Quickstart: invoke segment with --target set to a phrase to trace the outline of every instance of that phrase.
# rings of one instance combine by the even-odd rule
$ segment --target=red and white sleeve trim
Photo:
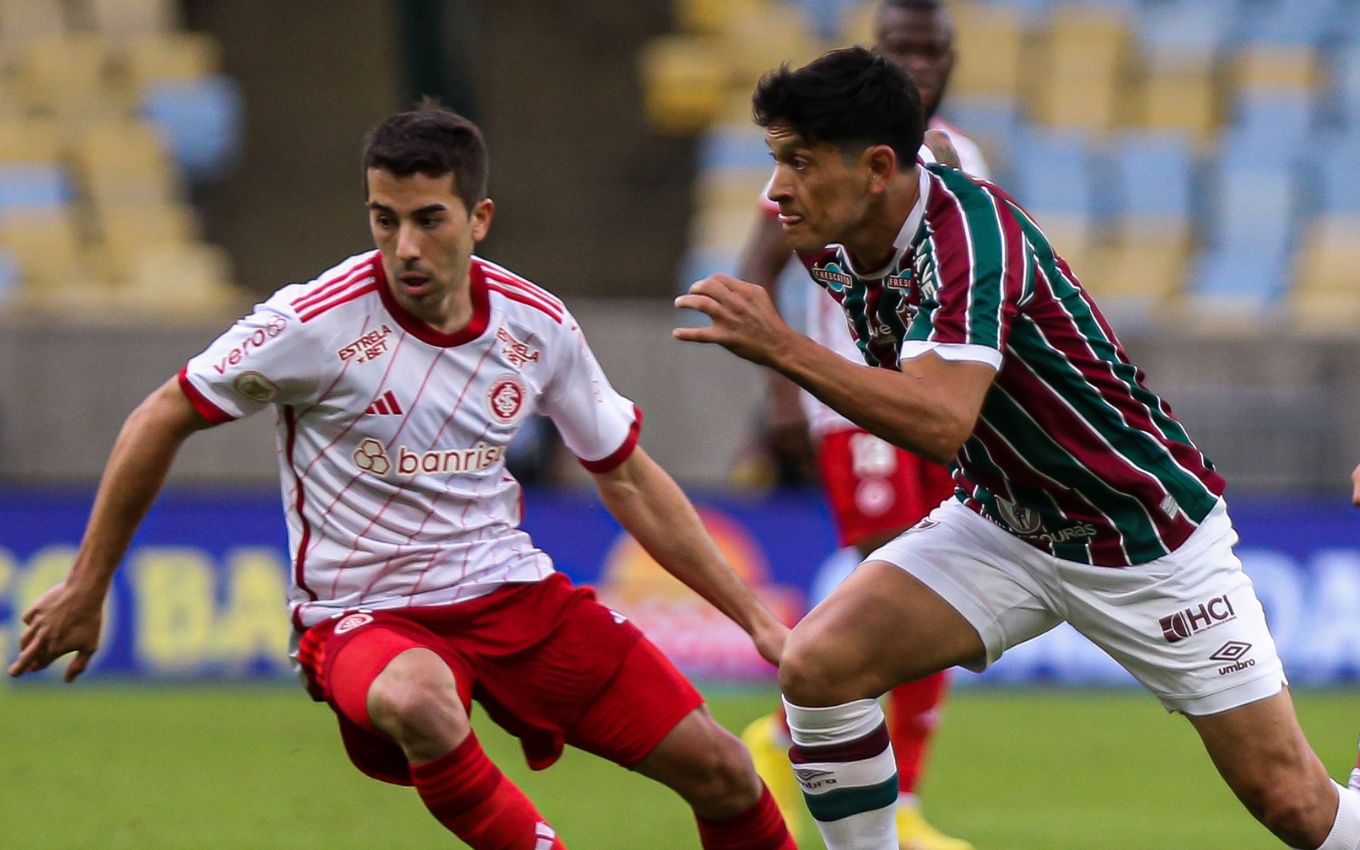
[[[198,414],[211,424],[218,424],[233,420],[237,418],[223,410],[209,399],[196,387],[187,376],[187,364],[179,370],[177,377],[180,388]]]
[[[589,460],[582,458],[578,458],[579,463],[588,471],[594,474],[602,474],[614,470],[629,458],[638,444],[643,416],[642,411],[634,404],[634,419],[622,444],[614,451],[605,457],[597,460]]]

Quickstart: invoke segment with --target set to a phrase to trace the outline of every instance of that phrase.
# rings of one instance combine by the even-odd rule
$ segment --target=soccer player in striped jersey
[[[673,331],[677,339],[720,344],[747,360],[776,369],[867,430],[952,468],[956,493],[915,526],[867,557],[851,576],[793,629],[779,675],[793,741],[791,759],[813,816],[831,850],[896,850],[894,761],[877,697],[894,686],[957,664],[983,670],[1005,650],[1067,621],[1108,653],[1171,710],[1188,716],[1220,774],[1249,811],[1291,848],[1360,849],[1360,792],[1334,784],[1302,735],[1260,602],[1232,549],[1237,539],[1222,496],[1224,482],[1127,355],[1090,296],[1035,221],[1004,190],[947,167],[916,164],[924,124],[914,86],[899,68],[861,48],[833,51],[801,69],[770,72],[755,89],[754,111],[776,161],[768,195],[780,206],[780,222],[814,279],[840,302],[866,365],[856,365],[787,328],[763,287],[718,274],[697,283],[676,304],[706,313],[712,325]]]
[[[521,489],[505,468],[505,449],[523,420],[537,411],[550,416],[616,518],[664,567],[742,626],[765,657],[776,664],[787,632],[727,565],[685,495],[638,444],[640,412],[609,384],[568,308],[550,292],[471,252],[490,227],[494,206],[485,194],[487,154],[477,126],[450,111],[424,107],[389,118],[370,135],[365,154],[366,206],[376,250],[349,258],[309,283],[286,286],[197,356],[132,414],[115,446],[72,571],[25,612],[21,650],[10,675],[38,670],[74,650],[67,681],[82,673],[99,641],[101,604],[128,543],[184,440],[195,431],[274,407],[277,411],[279,463],[294,566],[289,608],[298,643],[295,655],[313,698],[329,703],[354,766],[377,780],[414,786],[433,817],[475,850],[552,850],[565,846],[527,797],[488,760],[471,728],[468,711],[474,697],[492,719],[520,738],[531,767],[547,768],[571,743],[676,789],[696,812],[701,845],[710,850],[792,850],[796,847],[741,743],[712,719],[694,687],[625,617],[598,604],[589,588],[574,588],[520,528]]]
[[[770,372],[768,444],[782,465],[796,467],[813,453],[842,547],[853,547],[862,558],[915,523],[954,491],[948,468],[892,445],[854,424],[776,372]],[[989,178],[989,169],[977,145],[937,115],[955,60],[953,16],[938,0],[883,0],[875,11],[875,51],[905,69],[920,93],[928,128],[945,131],[956,152],[958,166],[973,176]],[[885,700],[898,775],[898,832],[902,850],[972,850],[970,843],[941,833],[923,817],[917,792],[928,748],[947,689],[947,671],[894,687]],[[791,828],[801,820],[801,798],[787,759],[788,733],[782,714],[769,714],[754,721],[741,733],[758,769],[780,805]],[[793,255],[778,218],[779,206],[766,197],[743,254],[737,277],[775,289]],[[856,362],[861,358],[838,303],[820,292],[806,299],[806,334],[816,342]],[[923,146],[922,157],[935,162],[934,152]]]

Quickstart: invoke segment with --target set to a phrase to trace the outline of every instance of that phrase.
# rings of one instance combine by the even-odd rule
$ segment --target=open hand
[[[98,647],[102,626],[102,593],[93,593],[63,581],[43,593],[21,616],[26,627],[20,638],[20,655],[7,671],[13,677],[42,670],[66,653],[75,652],[76,656],[67,667],[62,678],[70,683],[85,670]]]
[[[763,287],[721,274],[715,274],[693,284],[688,293],[677,298],[674,304],[679,308],[695,309],[709,317],[713,323],[707,327],[673,329],[673,337],[677,340],[719,344],[744,359],[768,366],[788,335],[793,333],[780,316],[767,290]]]

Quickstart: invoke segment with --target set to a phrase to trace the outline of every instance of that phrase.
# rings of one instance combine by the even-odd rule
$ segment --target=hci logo
[[[1159,622],[1166,640],[1174,644],[1205,630],[1236,618],[1235,612],[1227,595],[1212,598],[1192,608],[1188,608],[1169,616],[1160,618]]]

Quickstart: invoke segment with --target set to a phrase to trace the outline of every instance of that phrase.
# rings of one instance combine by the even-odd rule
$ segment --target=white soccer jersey
[[[806,299],[806,333],[814,341],[857,363],[863,363],[863,358],[846,324],[845,314],[839,303],[820,287]],[[990,179],[990,172],[977,144],[960,132],[956,127],[937,117],[932,117],[927,127],[932,128],[946,131],[959,155],[961,170],[974,177],[985,180]],[[801,398],[811,433],[818,438],[832,432],[858,427],[808,393],[802,392]],[[919,152],[925,162],[935,162],[933,154],[923,145]]]
[[[454,334],[438,333],[402,308],[389,293],[379,253],[375,251],[351,257],[309,283],[285,286],[184,366],[179,383],[198,411],[213,422],[241,418],[272,404],[278,409],[278,454],[293,566],[289,605],[294,623],[303,628],[342,611],[450,604],[482,595],[505,583],[541,580],[553,572],[552,562],[519,527],[521,487],[505,469],[504,453],[521,421],[538,411],[552,418],[569,449],[593,472],[606,471],[626,459],[636,444],[641,413],[609,384],[573,317],[556,296],[495,264],[473,256],[469,275],[474,315],[467,326]]]

